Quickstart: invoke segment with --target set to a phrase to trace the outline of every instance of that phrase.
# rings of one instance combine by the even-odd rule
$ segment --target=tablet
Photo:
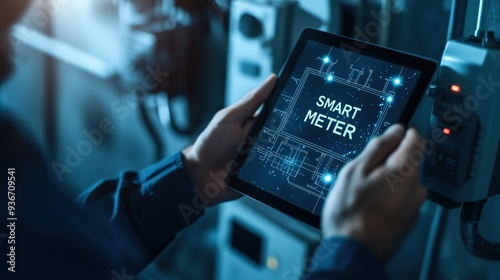
[[[420,57],[348,38],[307,28],[301,35],[295,47],[281,71],[275,88],[263,108],[257,121],[236,160],[238,168],[228,177],[228,185],[233,189],[315,227],[319,227],[321,209],[328,194],[331,190],[342,167],[361,153],[370,140],[383,132],[394,123],[408,124],[437,67],[436,62]]]

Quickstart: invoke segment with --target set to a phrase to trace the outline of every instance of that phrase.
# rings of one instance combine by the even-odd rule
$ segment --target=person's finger
[[[384,162],[387,157],[397,148],[401,141],[405,133],[404,127],[400,124],[395,124],[380,136],[372,140],[358,157],[357,162],[362,169],[364,174],[366,174]]]
[[[418,167],[422,155],[422,151],[419,144],[422,140],[422,138],[415,128],[411,128],[406,134],[406,135],[397,149],[387,158],[386,165],[389,168],[393,170],[399,170],[407,176],[415,175],[415,173],[418,173]]]
[[[227,114],[224,121],[239,122],[244,122],[253,116],[255,112],[269,96],[273,89],[275,85],[276,81],[276,75],[272,74],[267,79],[260,87],[250,92],[246,95],[239,101],[228,108]]]

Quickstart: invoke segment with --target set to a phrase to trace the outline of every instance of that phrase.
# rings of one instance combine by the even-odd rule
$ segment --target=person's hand
[[[347,236],[358,240],[368,246],[381,261],[385,261],[394,253],[414,224],[418,216],[419,209],[426,197],[427,191],[418,181],[418,167],[422,152],[419,148],[419,141],[423,141],[415,129],[411,129],[405,134],[404,128],[400,125],[394,125],[382,135],[372,140],[361,154],[342,169],[336,182],[324,206],[322,216],[322,230],[325,238],[336,236]]]
[[[202,194],[210,200],[209,206],[236,198],[240,196],[225,185],[225,180],[228,174],[232,169],[232,164],[256,119],[256,111],[268,97],[275,85],[276,79],[276,75],[271,75],[261,87],[249,93],[237,103],[221,110],[215,115],[205,130],[202,132],[193,145],[182,151],[184,164],[188,173],[196,187]]]

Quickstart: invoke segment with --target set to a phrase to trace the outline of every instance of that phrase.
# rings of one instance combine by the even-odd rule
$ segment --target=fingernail
[[[405,134],[405,130],[403,126],[404,125],[398,124],[394,124],[389,129],[388,128],[384,134],[390,135],[396,137],[401,137]]]

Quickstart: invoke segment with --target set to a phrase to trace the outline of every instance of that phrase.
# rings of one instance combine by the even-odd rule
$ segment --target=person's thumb
[[[272,73],[267,79],[260,87],[250,92],[246,95],[240,100],[236,103],[232,105],[228,108],[228,113],[226,119],[234,122],[234,121],[243,123],[254,115],[255,112],[269,96],[274,88],[276,81],[276,75]]]

